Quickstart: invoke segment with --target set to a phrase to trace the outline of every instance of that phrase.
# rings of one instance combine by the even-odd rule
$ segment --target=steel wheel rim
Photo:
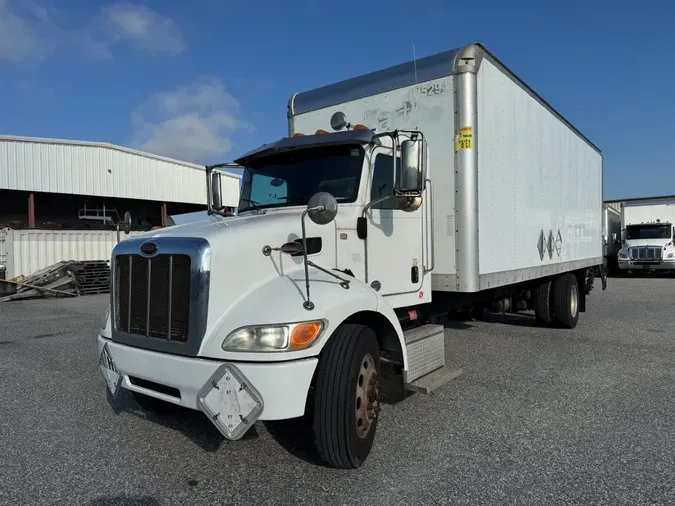
[[[577,286],[573,285],[571,288],[570,307],[572,317],[576,317],[578,309],[578,290]]]
[[[377,371],[375,365],[375,361],[371,354],[367,354],[362,358],[357,380],[356,389],[355,420],[357,434],[362,439],[366,437],[370,430],[377,415],[378,401]]]

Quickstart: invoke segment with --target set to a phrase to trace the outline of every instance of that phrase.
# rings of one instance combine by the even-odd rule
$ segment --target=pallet
[[[17,286],[16,293],[0,298],[0,302],[36,298],[77,296],[110,293],[110,267],[108,261],[61,261],[38,271],[25,278],[21,276],[7,282]]]

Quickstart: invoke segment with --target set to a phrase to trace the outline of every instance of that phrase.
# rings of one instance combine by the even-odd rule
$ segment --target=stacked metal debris
[[[79,295],[87,295],[105,293],[109,293],[110,289],[110,269],[108,261],[78,261],[76,262],[69,262],[69,269],[74,275],[77,282],[78,291]]]
[[[5,284],[3,292],[6,296],[0,297],[0,302],[25,299],[47,297],[73,297],[93,294],[108,293],[110,289],[110,269],[107,261],[62,261],[45,268],[26,277],[22,276],[2,282]],[[13,292],[7,295],[9,289]]]

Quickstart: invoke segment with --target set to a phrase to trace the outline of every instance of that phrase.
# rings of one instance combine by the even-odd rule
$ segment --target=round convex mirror
[[[328,224],[334,220],[337,214],[338,209],[337,202],[334,196],[327,192],[318,192],[311,197],[307,206],[309,218],[316,224],[323,225]]]

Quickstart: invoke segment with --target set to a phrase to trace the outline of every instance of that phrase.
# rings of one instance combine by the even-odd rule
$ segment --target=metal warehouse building
[[[169,215],[206,210],[206,192],[205,167],[107,143],[10,136],[0,136],[0,267],[7,266],[7,276],[27,274],[59,260],[106,260],[116,241],[115,227],[128,210],[132,216],[132,231],[145,230],[170,225]],[[223,205],[233,208],[238,205],[240,175],[222,178]]]
[[[110,229],[127,211],[131,212],[135,229],[148,229],[154,226],[165,226],[169,215],[206,209],[205,167],[105,143],[6,136],[0,136],[0,226],[7,225],[17,228],[78,229]],[[239,197],[239,176],[233,173],[231,178],[223,178],[223,203],[229,207],[236,207]]]

